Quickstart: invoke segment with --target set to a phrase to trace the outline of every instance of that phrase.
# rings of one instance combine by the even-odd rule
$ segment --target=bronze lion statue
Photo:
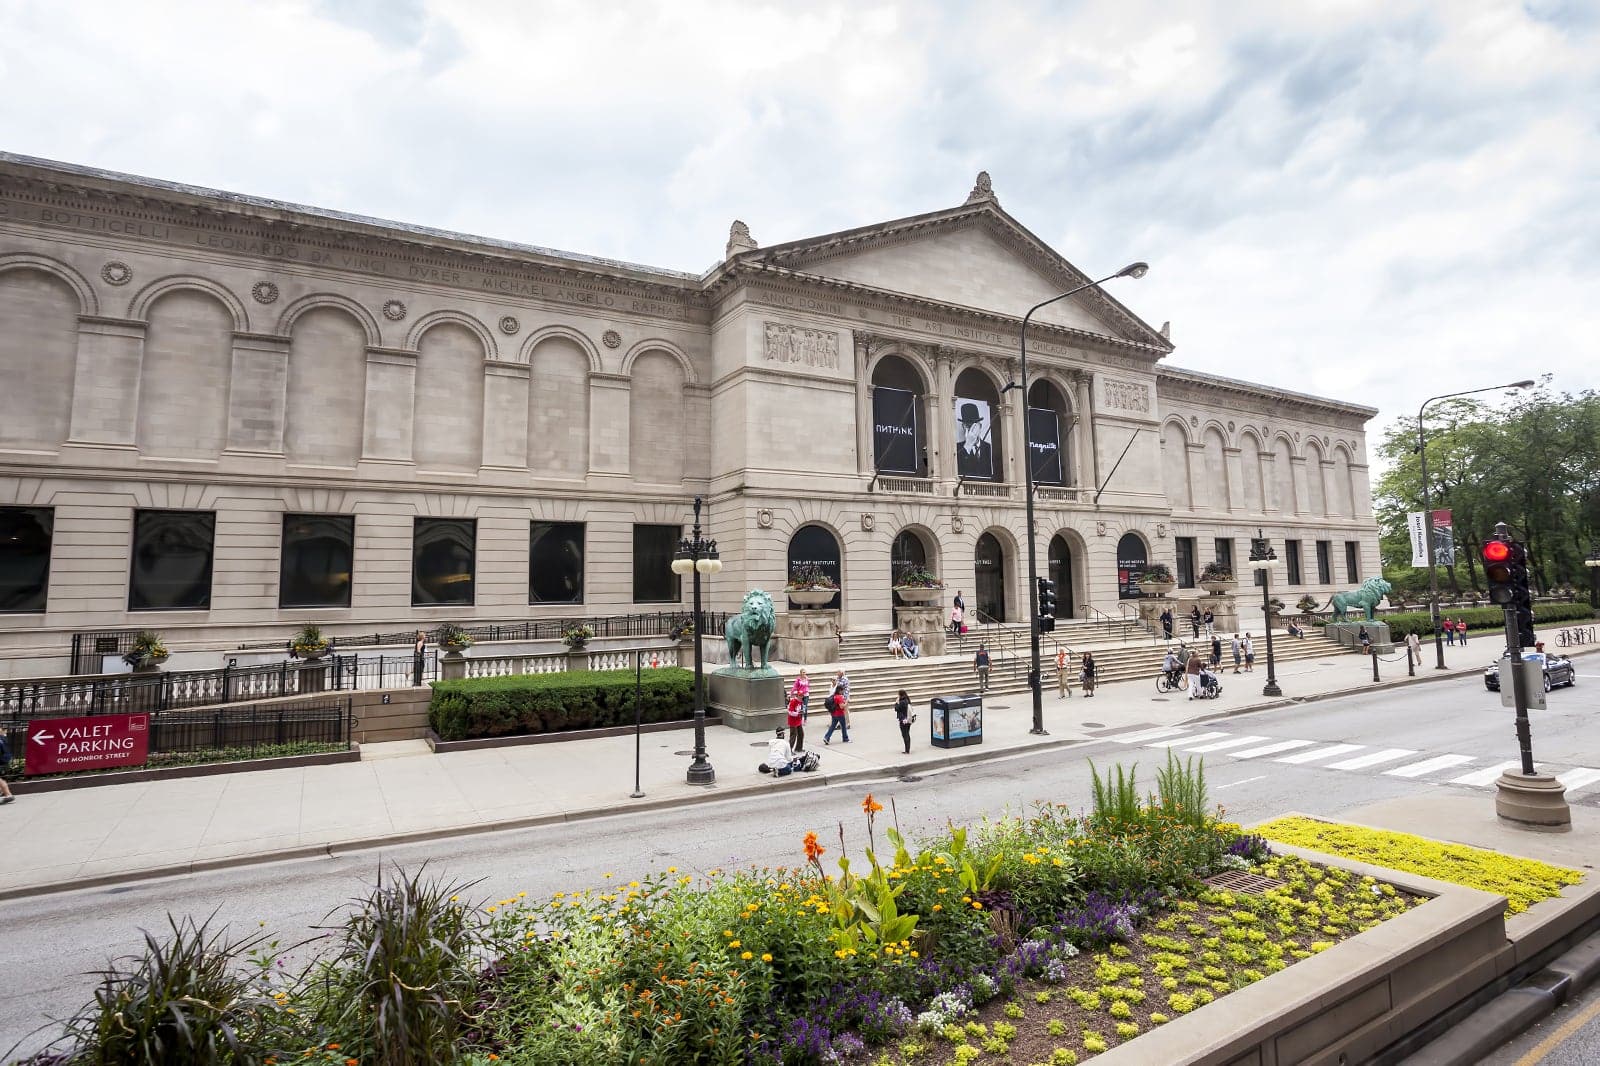
[[[1363,608],[1365,621],[1375,621],[1375,607],[1391,590],[1392,586],[1388,581],[1380,577],[1374,577],[1366,580],[1357,590],[1335,593],[1331,598],[1332,620],[1340,622],[1347,621],[1347,612],[1352,608]]]
[[[754,654],[759,648],[761,669],[768,668],[776,628],[775,609],[771,597],[759,588],[746,593],[739,614],[726,622],[725,634],[730,664],[736,667],[742,665],[746,669],[755,669]]]

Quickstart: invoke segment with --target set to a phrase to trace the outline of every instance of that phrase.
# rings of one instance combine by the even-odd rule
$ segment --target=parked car
[[[1575,686],[1576,672],[1570,659],[1553,654],[1534,652],[1525,652],[1523,658],[1527,661],[1541,661],[1543,665],[1543,687],[1546,692],[1557,686]],[[1486,668],[1484,675],[1486,688],[1491,691],[1500,691],[1499,665],[1498,661]]]

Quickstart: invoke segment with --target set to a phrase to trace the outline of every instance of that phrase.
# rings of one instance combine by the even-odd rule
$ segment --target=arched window
[[[147,311],[148,323],[138,398],[137,445],[143,455],[180,458],[215,458],[225,446],[234,321],[232,314],[213,294],[193,289],[176,289],[159,296]]]
[[[79,297],[72,287],[51,273],[18,268],[0,274],[0,321],[6,325],[0,332],[0,365],[6,368],[7,387],[0,389],[0,444],[24,448],[54,448],[67,438],[70,422],[78,336]]]
[[[451,320],[429,327],[419,340],[414,405],[414,459],[417,466],[424,469],[475,472],[481,466],[483,431],[483,390],[485,350],[478,336],[467,327]]]
[[[937,576],[930,565],[930,553],[928,544],[919,532],[909,529],[902,529],[891,544],[891,588],[905,584],[908,580],[915,581],[921,575]],[[898,592],[892,592],[893,606],[897,608],[908,605]]]
[[[998,393],[992,379],[978,369],[970,368],[959,374],[954,387],[954,408],[957,475],[970,480],[1003,481],[1003,459],[1000,426],[1000,406]]]
[[[1186,510],[1192,508],[1186,431],[1177,422],[1169,422],[1161,429],[1161,448],[1162,480],[1169,506],[1175,510]]]
[[[1071,546],[1067,538],[1057,533],[1050,541],[1047,555],[1049,580],[1056,584],[1056,609],[1053,616],[1059,619],[1069,619],[1074,617],[1075,606],[1073,556]]]
[[[1120,538],[1117,549],[1118,599],[1137,599],[1142,595],[1138,582],[1141,574],[1148,563],[1148,551],[1144,540],[1135,533],[1127,533]]]
[[[663,485],[680,485],[685,473],[685,372],[677,359],[663,350],[650,350],[639,355],[631,365],[630,398],[630,470],[636,482]]]
[[[362,324],[345,309],[330,306],[314,308],[299,316],[292,325],[287,375],[283,452],[289,462],[329,466],[354,466],[361,455],[366,374],[366,334]]]
[[[1071,481],[1071,469],[1067,446],[1070,423],[1066,402],[1060,391],[1050,381],[1039,379],[1029,387],[1027,418],[1028,422],[1029,462],[1035,484],[1064,485]]]
[[[831,531],[821,525],[807,524],[798,528],[789,541],[787,559],[789,575],[793,577],[798,573],[816,572],[831,579],[836,586],[842,588],[842,554],[838,540]],[[839,609],[841,597],[836,593],[831,600],[819,606],[825,609]]]
[[[927,447],[926,388],[920,375],[912,364],[901,357],[890,355],[880,360],[872,370],[873,460],[875,473],[928,476]]]

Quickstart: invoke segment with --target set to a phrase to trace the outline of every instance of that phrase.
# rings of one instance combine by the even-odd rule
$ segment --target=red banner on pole
[[[148,714],[110,714],[84,717],[31,720],[28,725],[24,771],[26,776],[142,765],[148,760],[149,718]]]

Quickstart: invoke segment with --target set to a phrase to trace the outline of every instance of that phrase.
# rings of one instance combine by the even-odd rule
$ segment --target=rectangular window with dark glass
[[[283,520],[280,568],[280,608],[350,607],[355,519],[351,516],[315,514],[285,514]]]
[[[1195,538],[1179,537],[1175,539],[1177,580],[1180,588],[1195,588]]]
[[[1234,570],[1233,547],[1233,540],[1229,538],[1216,538],[1214,544],[1215,560],[1237,576]]]
[[[46,610],[53,530],[53,508],[0,508],[0,613],[38,613]]]
[[[1316,546],[1318,583],[1324,585],[1332,584],[1331,541],[1317,540]]]
[[[1300,542],[1295,540],[1286,540],[1285,544],[1286,552],[1286,583],[1290,585],[1300,585],[1302,581]]]
[[[129,592],[129,610],[209,609],[210,605],[215,537],[215,516],[213,512],[189,511],[141,510],[135,511]]]
[[[677,603],[681,597],[679,576],[671,571],[671,565],[681,533],[680,526],[636,524],[633,528],[633,600],[637,603]]]
[[[476,519],[414,518],[412,606],[452,606],[471,605],[474,601],[476,532]]]
[[[536,522],[531,523],[530,546],[529,603],[582,603],[584,595],[585,524],[575,522]]]
[[[1345,547],[1346,580],[1352,584],[1359,583],[1359,542],[1353,541],[1346,541]]]

